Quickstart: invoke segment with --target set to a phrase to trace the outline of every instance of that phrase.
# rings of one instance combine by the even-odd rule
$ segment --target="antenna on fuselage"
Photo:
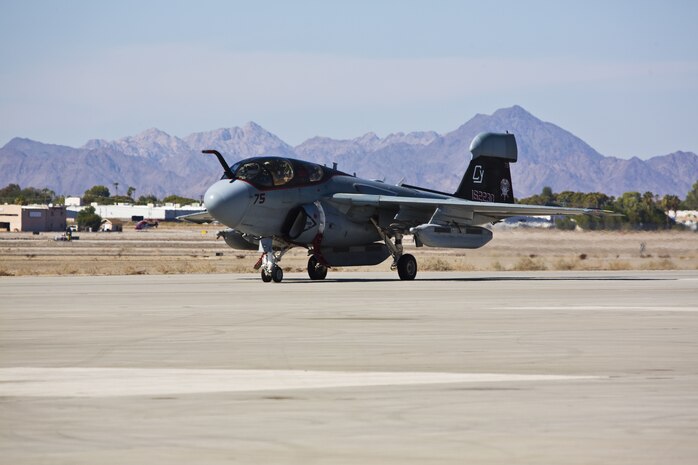
[[[214,154],[217,158],[219,162],[222,166],[225,174],[228,178],[232,180],[234,176],[229,166],[226,161],[220,153],[216,150],[209,149],[207,150],[202,150],[202,154]]]

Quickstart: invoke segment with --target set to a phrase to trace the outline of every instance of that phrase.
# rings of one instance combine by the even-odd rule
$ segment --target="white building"
[[[82,205],[82,201],[81,197],[73,196],[68,196],[70,197],[65,197],[65,203],[64,201],[65,206],[80,206]]]
[[[698,230],[698,210],[678,210],[674,212],[668,211],[668,216],[673,219],[674,219],[677,224],[682,224],[692,230]]]
[[[141,205],[124,204],[108,205],[99,205],[94,202],[91,206],[95,207],[95,212],[103,218],[124,220],[127,221],[139,221],[145,219],[151,219],[163,221],[169,221],[174,220],[179,216],[207,211],[203,205],[188,205],[184,206],[177,204],[166,204],[157,206],[153,204]],[[76,218],[78,212],[87,207],[85,206],[67,206],[68,217]]]

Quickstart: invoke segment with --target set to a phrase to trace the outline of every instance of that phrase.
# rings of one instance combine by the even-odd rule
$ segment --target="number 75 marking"
[[[254,194],[254,204],[263,204],[265,201],[265,193],[257,194],[258,193]]]

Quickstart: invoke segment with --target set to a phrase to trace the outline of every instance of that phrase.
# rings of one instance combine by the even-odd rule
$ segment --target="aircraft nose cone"
[[[239,181],[220,180],[208,188],[204,197],[204,204],[209,213],[220,222],[232,228],[236,227],[240,224],[249,205],[250,195],[249,191],[250,187],[247,183]]]

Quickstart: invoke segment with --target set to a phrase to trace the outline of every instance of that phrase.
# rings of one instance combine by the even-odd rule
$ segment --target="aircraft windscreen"
[[[292,166],[289,162],[283,159],[271,159],[262,163],[264,167],[271,175],[275,186],[281,186],[287,184],[292,179],[294,174]]]
[[[311,165],[310,169],[310,173],[309,180],[312,182],[316,182],[321,180],[323,176],[323,168],[318,165]]]
[[[267,159],[258,159],[254,161],[243,162],[235,166],[236,168],[234,175],[235,179],[244,180],[260,187],[269,187],[282,186],[290,182],[294,176],[294,171],[290,162],[284,159],[278,158],[271,158]]]
[[[233,178],[246,181],[258,188],[269,188],[287,186],[303,186],[321,182],[336,172],[313,163],[276,157],[258,157],[239,161],[231,167]]]
[[[235,178],[235,174],[242,163],[240,162],[238,162],[236,163],[230,167],[230,171],[233,175],[233,179]],[[220,179],[222,180],[225,179],[232,179],[226,174],[228,173],[224,173]]]
[[[237,179],[253,181],[259,174],[261,170],[259,164],[255,162],[251,162],[245,164],[240,167],[235,174],[235,176]]]

